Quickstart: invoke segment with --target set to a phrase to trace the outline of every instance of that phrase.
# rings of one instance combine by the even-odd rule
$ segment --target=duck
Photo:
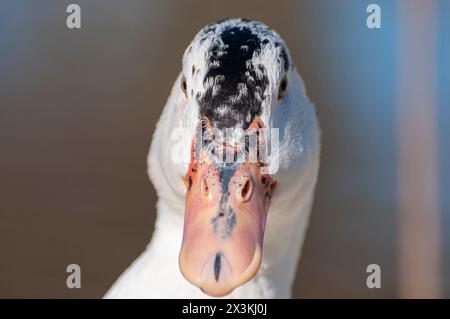
[[[130,265],[105,294],[104,298],[290,298],[311,211],[319,168],[320,146],[320,132],[315,108],[306,93],[303,81],[293,62],[289,49],[278,33],[262,22],[238,18],[231,18],[206,25],[195,36],[183,54],[182,67],[156,126],[147,159],[148,173],[158,195],[155,226],[150,242],[140,256]]]

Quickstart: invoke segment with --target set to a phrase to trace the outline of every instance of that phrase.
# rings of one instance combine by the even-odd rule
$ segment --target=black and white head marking
[[[262,23],[241,19],[230,19],[207,25],[199,32],[185,52],[183,59],[183,72],[186,83],[186,92],[188,100],[197,105],[199,118],[207,118],[212,126],[219,129],[232,128],[237,127],[246,129],[254,119],[267,109],[269,109],[279,96],[280,81],[285,77],[291,67],[289,52],[284,42],[278,34]]]

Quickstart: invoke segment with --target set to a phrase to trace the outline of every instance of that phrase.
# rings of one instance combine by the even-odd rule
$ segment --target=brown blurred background
[[[100,298],[123,271],[143,250],[151,237],[155,213],[155,192],[146,175],[146,157],[154,128],[171,87],[180,69],[182,53],[197,31],[206,24],[227,17],[243,17],[260,20],[276,29],[286,40],[312,100],[316,105],[323,132],[321,169],[312,217],[295,284],[294,297],[348,298],[403,297],[405,276],[421,293],[423,284],[432,290],[424,296],[450,297],[450,259],[449,146],[450,126],[449,1],[427,1],[411,1],[409,7],[402,1],[200,1],[89,0],[66,1],[0,1],[0,297]],[[422,130],[416,130],[418,143],[405,150],[400,144],[412,135],[398,132],[418,120],[413,116],[403,121],[402,112],[409,114],[406,95],[430,97],[417,107],[431,116]],[[406,271],[408,251],[416,252],[419,265],[428,244],[434,252],[433,260],[415,273]],[[81,5],[82,29],[70,31],[66,26],[66,7],[71,1]],[[366,6],[374,2],[382,7],[382,29],[371,30],[366,27]],[[380,264],[382,272],[382,289],[366,288],[366,266],[372,263]],[[82,289],[66,288],[66,265],[78,263],[82,270]],[[428,177],[434,191],[426,200],[408,191],[408,185],[421,182]],[[424,47],[417,45],[417,55],[408,55],[408,47],[420,40],[403,41],[412,30],[422,30],[429,40]],[[428,145],[435,146],[427,149],[418,175],[402,166]],[[418,212],[421,221],[408,222],[409,195],[425,205]],[[430,272],[433,284],[415,283],[414,278]],[[406,77],[401,74],[410,66],[412,70]],[[430,139],[421,141],[421,131]],[[420,228],[425,219],[430,227]]]

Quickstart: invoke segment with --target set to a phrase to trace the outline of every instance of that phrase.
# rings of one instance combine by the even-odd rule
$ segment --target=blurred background
[[[0,0],[0,297],[99,298],[145,247],[151,237],[155,214],[155,192],[146,175],[146,157],[154,128],[180,67],[182,53],[197,31],[206,24],[227,17],[243,17],[260,20],[277,30],[285,39],[317,110],[323,133],[321,167],[311,221],[294,287],[294,298],[356,298],[450,297],[450,150],[450,1],[323,0],[319,1],[143,1],[96,0],[56,1]],[[82,29],[69,30],[66,26],[66,6],[72,2],[80,4]],[[82,270],[82,289],[66,288],[66,265],[78,263]],[[368,289],[366,285],[366,266],[373,263],[381,265],[381,289]],[[367,29],[367,7],[371,2],[381,6],[382,29]]]

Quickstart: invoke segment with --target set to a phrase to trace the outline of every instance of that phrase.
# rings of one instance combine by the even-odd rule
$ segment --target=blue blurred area
[[[317,107],[323,133],[322,146],[321,173],[315,200],[315,206],[299,273],[299,283],[308,283],[299,291],[303,297],[345,297],[372,296],[395,297],[396,193],[396,6],[393,1],[376,1],[382,7],[382,29],[367,29],[366,22],[368,1],[322,1],[299,5],[297,10],[309,18],[297,20],[296,29],[300,31],[301,47],[297,63],[304,78],[309,95]],[[383,271],[383,288],[379,291],[369,291],[362,281],[366,266],[371,263],[381,264]],[[307,53],[302,60],[302,51]]]
[[[440,194],[441,200],[443,246],[443,250],[444,262],[443,266],[444,272],[450,268],[450,1],[441,0],[439,3],[439,18],[437,39],[438,45],[437,51],[438,71],[438,89],[439,122],[440,182],[441,190]],[[444,283],[446,297],[450,296],[450,276],[447,272]]]

